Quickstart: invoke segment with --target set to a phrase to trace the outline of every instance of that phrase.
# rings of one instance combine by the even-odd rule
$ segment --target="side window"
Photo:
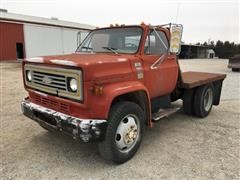
[[[145,45],[145,54],[154,55],[160,55],[168,52],[169,44],[166,36],[164,32],[160,31],[156,31],[152,30],[149,34],[146,40]]]

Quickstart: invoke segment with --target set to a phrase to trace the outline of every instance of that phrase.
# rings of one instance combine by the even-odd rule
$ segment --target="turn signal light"
[[[93,94],[98,95],[103,95],[103,86],[99,86],[97,85],[93,87],[92,90]]]

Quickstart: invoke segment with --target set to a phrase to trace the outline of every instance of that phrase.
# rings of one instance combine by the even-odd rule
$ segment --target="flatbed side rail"
[[[179,87],[181,88],[185,88],[187,89],[196,87],[211,83],[216,81],[223,80],[226,78],[226,74],[209,73],[203,72],[199,72],[190,71],[186,72],[182,72],[181,76],[182,82],[179,83]]]
[[[181,78],[179,83],[178,84],[178,88],[193,92],[195,88],[212,83],[214,87],[214,96],[213,105],[218,105],[220,101],[221,92],[222,88],[222,83],[225,78],[226,78],[226,74],[209,73],[203,72],[198,72],[188,71],[190,72],[185,72],[181,73]]]

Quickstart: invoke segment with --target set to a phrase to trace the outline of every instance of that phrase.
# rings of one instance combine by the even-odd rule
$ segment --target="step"
[[[180,110],[182,108],[180,107],[173,107],[171,108],[163,108],[165,109],[161,108],[159,109],[158,112],[152,114],[152,120],[154,121],[158,121],[163,118],[166,117],[167,117],[172,114]]]

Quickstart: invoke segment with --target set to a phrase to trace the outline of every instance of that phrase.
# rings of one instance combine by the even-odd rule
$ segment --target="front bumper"
[[[42,126],[46,127],[44,128],[60,131],[67,134],[72,136],[75,139],[79,139],[85,142],[100,140],[103,140],[104,138],[105,133],[107,125],[107,121],[105,120],[89,119],[82,119],[78,118],[58,112],[54,110],[35,104],[26,99],[21,102],[22,111],[24,115],[37,122]]]

